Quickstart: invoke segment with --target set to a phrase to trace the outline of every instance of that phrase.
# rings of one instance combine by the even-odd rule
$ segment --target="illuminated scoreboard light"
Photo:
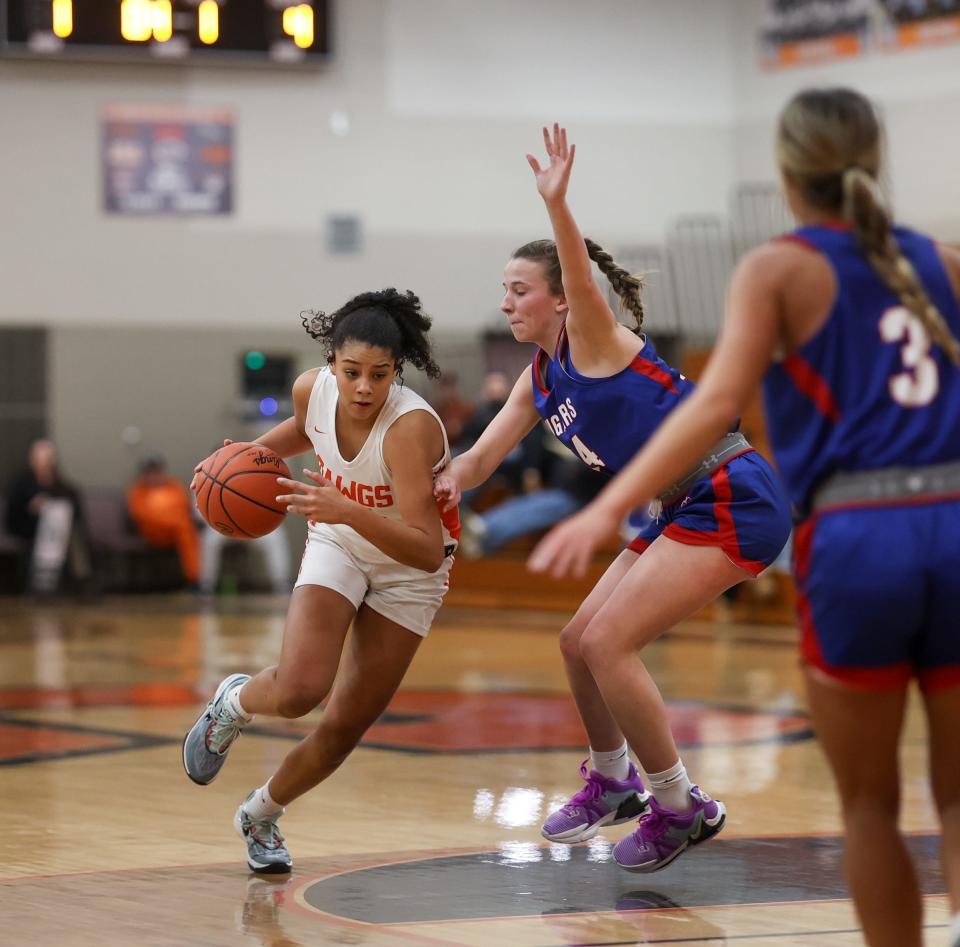
[[[330,52],[330,0],[125,0],[0,0],[0,55],[33,58],[142,61],[189,61],[314,64],[324,61]]]

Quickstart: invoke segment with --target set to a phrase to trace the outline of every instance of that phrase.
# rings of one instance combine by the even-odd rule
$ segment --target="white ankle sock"
[[[239,718],[249,723],[253,718],[254,715],[247,713],[240,702],[240,692],[245,684],[239,684],[230,689],[224,697],[224,705],[233,717]]]
[[[591,748],[590,752],[592,768],[605,777],[624,781],[629,775],[629,762],[627,744],[625,740],[620,747],[612,751],[597,751]]]
[[[950,939],[950,944],[952,945],[960,939],[960,913],[957,913],[952,916],[949,935]]]
[[[263,819],[283,812],[284,807],[275,802],[269,794],[269,782],[262,787],[256,790],[251,797],[242,804],[243,810],[254,819]]]
[[[690,797],[691,783],[681,759],[676,764],[668,770],[658,773],[648,773],[650,788],[658,804],[674,811],[682,813],[690,810],[693,804]]]

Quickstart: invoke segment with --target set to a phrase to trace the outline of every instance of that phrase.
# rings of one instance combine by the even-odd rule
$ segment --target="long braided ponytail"
[[[777,158],[784,177],[808,205],[845,218],[852,226],[860,246],[874,270],[908,310],[917,317],[929,335],[954,363],[960,366],[960,344],[930,298],[909,259],[902,253],[893,233],[890,215],[877,181],[881,158],[882,128],[870,101],[856,91],[841,88],[807,90],[796,94],[780,115],[777,138]]]
[[[844,216],[852,225],[861,247],[872,266],[884,282],[897,296],[905,307],[918,318],[931,338],[948,356],[954,364],[960,366],[960,341],[954,337],[944,318],[929,296],[909,259],[902,253],[894,236],[889,215],[882,195],[875,179],[861,168],[851,167],[843,173]]]
[[[643,282],[640,277],[630,273],[615,262],[611,255],[589,237],[584,239],[590,259],[594,261],[607,279],[620,300],[621,309],[632,312],[637,324],[633,329],[638,335],[641,331],[644,315],[641,293]]]

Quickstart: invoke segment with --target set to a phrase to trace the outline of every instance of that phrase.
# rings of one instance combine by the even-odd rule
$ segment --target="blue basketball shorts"
[[[796,529],[794,544],[794,571],[797,589],[797,611],[802,633],[801,653],[805,663],[850,686],[873,690],[900,689],[914,676],[924,691],[960,686],[960,500],[951,500],[829,510],[813,515]]]
[[[661,535],[684,544],[718,546],[735,565],[756,576],[776,560],[788,539],[792,521],[790,503],[776,474],[764,458],[753,449],[733,458],[709,476],[696,481],[688,493],[667,506],[641,530],[627,548],[640,553]]]

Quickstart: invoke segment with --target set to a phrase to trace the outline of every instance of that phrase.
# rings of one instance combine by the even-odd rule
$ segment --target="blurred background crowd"
[[[0,231],[0,436],[0,592],[97,592],[189,588],[203,595],[288,588],[303,544],[303,524],[292,520],[257,544],[226,542],[198,521],[186,488],[194,464],[225,438],[250,441],[290,410],[291,381],[326,356],[300,329],[301,311],[334,308],[358,291],[392,285],[416,291],[434,320],[433,343],[444,376],[434,385],[411,370],[404,379],[438,409],[455,451],[470,446],[496,411],[533,352],[514,342],[498,308],[502,267],[516,246],[549,231],[523,155],[538,147],[542,123],[562,119],[581,148],[571,202],[585,230],[644,280],[645,327],[666,359],[696,379],[722,321],[724,284],[741,253],[792,226],[778,193],[771,139],[776,112],[795,89],[820,83],[853,85],[879,103],[890,135],[894,206],[900,218],[946,241],[960,241],[953,158],[960,139],[960,31],[955,0],[670,0],[597,0],[588,8],[576,0],[364,0],[309,4],[316,18],[309,39],[280,31],[245,58],[153,36],[98,55],[76,55],[86,4],[73,3],[75,34],[57,35],[46,0],[16,0],[0,68],[0,189],[5,225]],[[540,530],[578,508],[600,485],[539,428],[504,463],[490,487],[464,500],[461,561],[520,552]],[[762,451],[766,446],[759,403],[743,419],[743,429]]]

